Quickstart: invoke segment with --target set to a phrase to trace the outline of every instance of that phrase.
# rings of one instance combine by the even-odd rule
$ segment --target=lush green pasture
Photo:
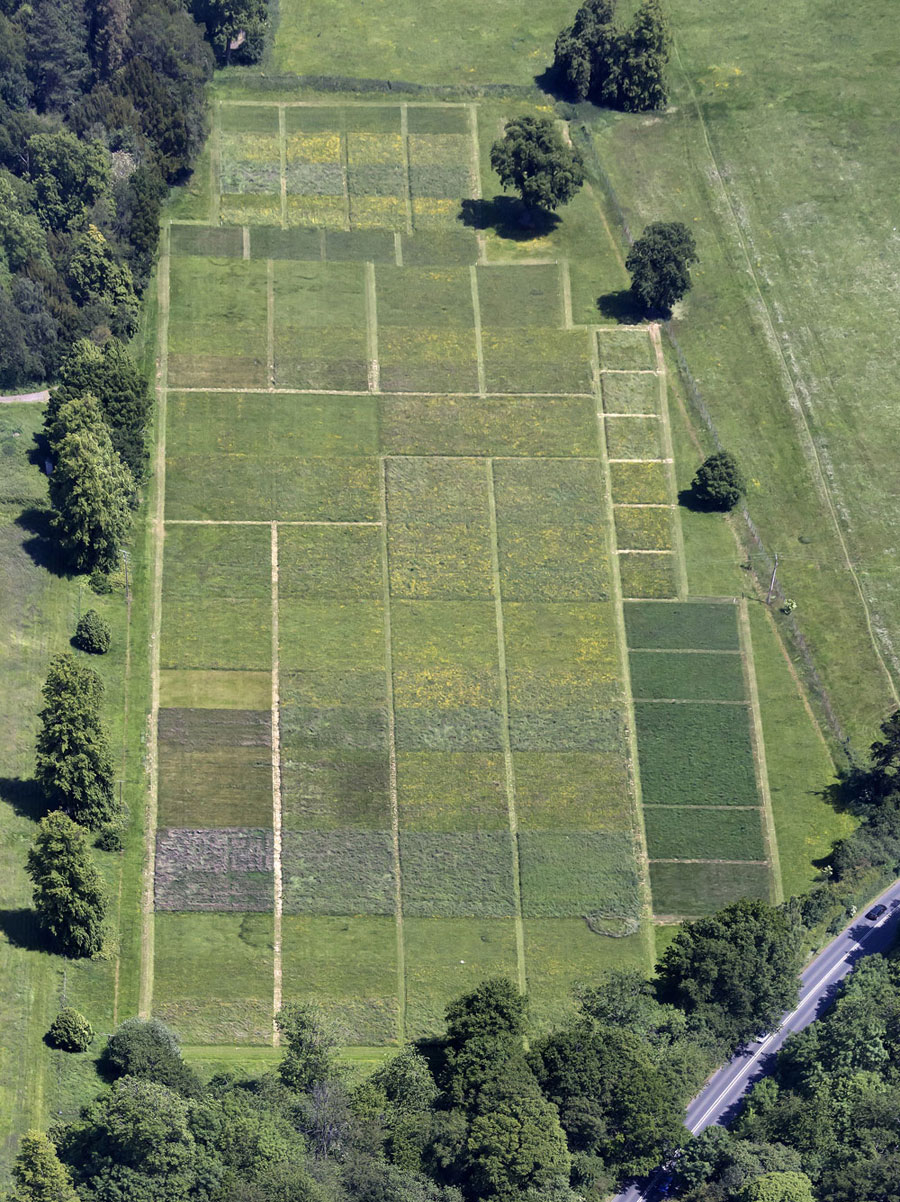
[[[892,547],[895,406],[892,356],[883,339],[896,323],[894,132],[890,115],[896,108],[897,77],[888,70],[900,38],[892,9],[874,0],[841,9],[823,0],[796,0],[742,10],[740,20],[724,1],[675,0],[669,8],[678,46],[672,109],[661,119],[646,122],[599,112],[593,119],[596,147],[635,233],[648,219],[685,219],[697,236],[700,261],[683,315],[674,326],[725,444],[738,455],[751,479],[749,507],[770,548],[780,551],[782,586],[799,604],[797,615],[845,725],[861,750],[892,700],[869,638],[862,606],[835,532],[835,519],[822,494],[802,410],[884,653],[894,666],[900,595]],[[772,46],[791,47],[788,54],[772,54]]]
[[[664,649],[668,650],[699,649],[711,651],[738,651],[739,647],[736,609],[733,605],[716,603],[688,602],[663,605],[634,603],[625,606],[625,621],[629,650],[646,649]]]
[[[745,686],[742,661],[738,654],[695,652],[632,651],[630,657],[632,691],[636,700],[659,699],[741,701],[745,700]]]
[[[768,865],[753,863],[657,863],[650,865],[650,878],[654,901],[654,914],[662,916],[695,917],[710,913],[735,900],[745,897],[758,897],[771,901],[771,879]]]
[[[742,704],[640,701],[635,703],[644,804],[753,805],[758,804],[748,708]]]
[[[762,860],[766,858],[763,842],[761,814],[758,809],[729,809],[665,806],[647,806],[644,811],[648,850],[651,859]],[[661,908],[657,898],[657,909]],[[699,871],[706,872],[705,866]]]

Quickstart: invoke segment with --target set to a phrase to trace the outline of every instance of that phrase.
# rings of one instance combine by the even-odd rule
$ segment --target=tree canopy
[[[565,143],[551,118],[527,115],[509,120],[502,139],[494,143],[491,152],[491,164],[505,187],[511,187],[518,191],[527,210],[555,210],[572,199],[585,180],[581,160],[573,148]]]
[[[99,874],[94,864],[83,831],[63,813],[55,811],[41,820],[34,843],[28,854],[26,870],[33,883],[33,902],[39,924],[61,953],[74,958],[92,956],[101,950],[106,902],[106,894]]]
[[[734,456],[730,452],[722,450],[709,456],[697,470],[691,486],[692,500],[697,506],[708,509],[723,511],[729,511],[737,505],[746,491],[746,480]]]
[[[587,0],[576,13],[573,23],[561,32],[555,43],[554,72],[563,90],[574,99],[629,111],[661,110],[667,103],[666,67],[671,53],[671,36],[659,0],[644,0],[627,29],[621,29],[614,24],[615,0]]]
[[[691,287],[690,266],[698,261],[693,234],[680,222],[656,222],[647,226],[631,248],[626,259],[626,268],[631,276],[631,290],[637,302],[646,310],[668,312],[674,304],[684,296]]]

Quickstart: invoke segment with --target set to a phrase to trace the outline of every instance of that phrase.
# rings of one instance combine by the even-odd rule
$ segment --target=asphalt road
[[[687,1108],[685,1123],[693,1135],[712,1125],[728,1126],[740,1110],[745,1096],[754,1084],[773,1070],[775,1056],[789,1035],[803,1029],[822,1015],[834,998],[839,982],[850,973],[863,956],[888,950],[894,942],[900,928],[900,883],[899,879],[867,906],[867,911],[880,902],[888,906],[887,912],[876,922],[867,921],[862,912],[812,960],[801,976],[801,986],[797,1006],[783,1018],[781,1025],[772,1033],[746,1047],[712,1076]],[[661,1170],[647,1181],[633,1185],[618,1195],[614,1202],[657,1202],[666,1196],[667,1172]]]

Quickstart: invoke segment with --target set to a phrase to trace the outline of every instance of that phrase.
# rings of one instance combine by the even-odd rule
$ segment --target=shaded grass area
[[[572,1009],[571,990],[578,983],[596,983],[607,971],[632,968],[645,972],[649,971],[644,938],[637,934],[622,938],[615,938],[594,933],[583,918],[531,918],[524,921],[528,993],[530,1015],[539,1025],[557,1026]]]

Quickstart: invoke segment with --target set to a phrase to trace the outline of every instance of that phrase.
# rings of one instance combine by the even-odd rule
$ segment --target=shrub
[[[730,511],[735,507],[746,490],[746,481],[733,455],[726,451],[722,451],[708,457],[698,470],[692,483],[692,492],[695,503],[700,507],[723,511]]]
[[[47,1036],[48,1042],[54,1047],[67,1052],[85,1052],[93,1041],[94,1033],[91,1024],[80,1012],[73,1008],[67,1007],[60,1011],[50,1027]]]
[[[78,620],[74,638],[75,645],[83,651],[94,654],[105,654],[109,650],[111,639],[110,629],[108,624],[96,610],[91,609],[85,612]]]

